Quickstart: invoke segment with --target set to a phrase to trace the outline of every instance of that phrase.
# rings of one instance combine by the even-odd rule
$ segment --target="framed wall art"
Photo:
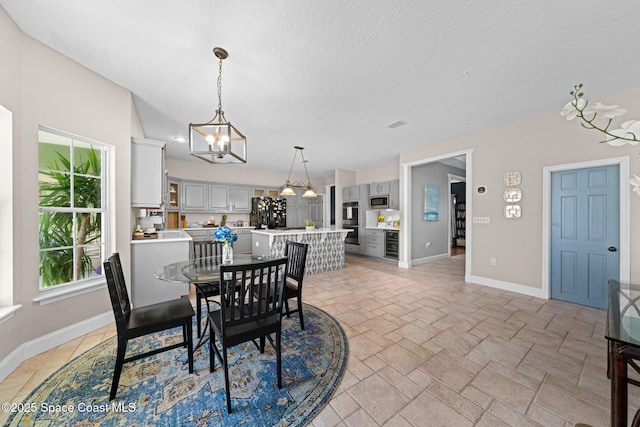
[[[426,185],[425,187],[424,204],[424,221],[439,221],[439,191],[438,187]]]

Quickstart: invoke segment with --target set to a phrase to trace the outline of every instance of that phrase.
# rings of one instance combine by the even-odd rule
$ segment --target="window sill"
[[[97,290],[106,287],[106,282],[103,276],[102,278],[96,279],[80,284],[65,287],[61,289],[42,290],[39,296],[33,299],[32,301],[44,305],[54,302],[66,299]]]
[[[0,307],[0,323],[2,323],[7,320],[13,317],[14,313],[19,310],[22,306],[23,305],[12,305],[14,306]]]

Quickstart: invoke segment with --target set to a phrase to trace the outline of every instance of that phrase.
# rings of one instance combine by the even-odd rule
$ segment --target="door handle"
[[[612,252],[616,252],[617,250],[617,248],[613,246],[610,246],[608,249],[608,251]]]

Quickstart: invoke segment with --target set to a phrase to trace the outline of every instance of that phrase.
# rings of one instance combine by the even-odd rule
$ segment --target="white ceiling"
[[[211,119],[217,106],[216,87],[218,61],[211,51],[217,45],[229,51],[229,58],[223,62],[222,105],[227,118],[248,138],[248,163],[251,167],[288,171],[296,144],[304,147],[310,176],[327,176],[335,168],[358,170],[396,160],[399,152],[529,116],[561,109],[573,85],[583,81],[589,99],[639,86],[640,5],[634,0],[606,2],[599,0],[478,1],[372,0],[255,0],[233,1],[195,0],[0,0],[0,4],[25,33],[131,91],[147,138],[166,141],[169,157],[198,160],[187,155],[187,145],[174,142],[173,136],[187,136],[189,122],[200,123]],[[409,124],[392,130],[385,125],[402,119]]]

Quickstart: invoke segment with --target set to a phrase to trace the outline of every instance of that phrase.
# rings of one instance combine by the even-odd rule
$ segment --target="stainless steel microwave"
[[[389,207],[389,196],[371,196],[370,199],[370,208],[373,209],[385,209]]]

